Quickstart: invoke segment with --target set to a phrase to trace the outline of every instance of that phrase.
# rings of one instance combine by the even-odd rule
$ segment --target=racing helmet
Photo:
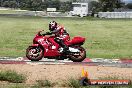
[[[57,22],[53,21],[49,23],[49,30],[52,31],[56,29],[57,27]]]

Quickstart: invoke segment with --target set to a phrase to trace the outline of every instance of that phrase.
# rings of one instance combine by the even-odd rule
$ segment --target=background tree
[[[0,0],[0,7],[2,4],[2,0]]]
[[[16,1],[14,0],[13,1],[9,1],[9,7],[11,8],[15,8],[13,9],[18,8],[18,5]]]
[[[41,8],[42,0],[32,0],[31,3],[30,10],[37,11],[43,10],[42,6]]]
[[[68,2],[61,2],[60,7],[60,9],[59,10],[63,12],[70,11],[72,10],[72,2],[66,1]]]
[[[132,3],[129,3],[125,6],[129,9],[132,9]]]
[[[58,0],[48,0],[44,1],[47,3],[47,8],[54,8],[59,9],[60,5],[60,1]]]
[[[95,1],[91,1],[89,5],[89,9],[91,12],[91,16],[95,16],[93,15],[95,14],[100,11],[101,11],[101,7],[100,9],[101,5],[99,2]]]
[[[18,8],[18,5],[16,0],[1,0],[0,3],[1,6],[4,7],[14,8]]]
[[[110,11],[111,12],[112,10],[113,12],[116,7],[117,9],[123,7],[123,2],[122,4],[121,0],[99,0],[99,4],[100,2],[102,6],[101,5],[101,9],[103,12]]]

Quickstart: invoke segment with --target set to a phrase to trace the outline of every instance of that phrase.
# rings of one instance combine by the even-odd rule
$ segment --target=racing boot
[[[66,54],[70,53],[69,48],[69,47],[65,45],[63,48],[63,53],[67,53]]]
[[[55,40],[63,49],[62,53],[66,53],[66,54],[70,52],[69,49],[70,48],[66,45],[65,45],[63,40],[58,38],[55,38]]]
[[[69,47],[67,45],[66,46],[62,40],[61,43],[60,41],[62,48],[63,46],[63,50],[62,53],[64,53],[68,54],[70,51],[69,52]]]

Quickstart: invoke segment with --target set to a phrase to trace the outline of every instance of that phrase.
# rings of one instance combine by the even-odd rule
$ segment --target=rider
[[[54,21],[53,21],[49,23],[49,28],[50,32],[47,32],[45,33],[50,35],[51,34],[55,34],[55,36],[56,36],[54,40],[55,40],[56,44],[57,42],[62,48],[63,46],[63,53],[67,53],[69,51],[69,47],[64,43],[66,40],[69,40],[69,35],[63,26],[58,25],[58,23]]]

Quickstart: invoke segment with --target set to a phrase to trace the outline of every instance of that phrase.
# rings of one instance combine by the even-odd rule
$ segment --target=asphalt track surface
[[[38,61],[31,61],[26,58],[22,58],[22,57],[20,58],[0,58],[0,64],[23,64],[38,65],[77,65],[92,66],[100,66],[113,67],[128,68],[132,68],[132,60],[115,61],[106,59],[91,59],[87,58],[82,62],[73,62],[69,60],[62,60],[48,59],[43,58],[42,60]],[[92,60],[94,61],[91,61]]]

